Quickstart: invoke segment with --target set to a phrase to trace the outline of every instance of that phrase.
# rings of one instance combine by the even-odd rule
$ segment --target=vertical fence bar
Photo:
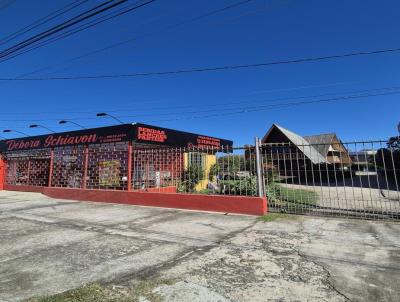
[[[48,187],[51,187],[53,171],[54,154],[54,149],[52,148],[50,152],[50,161],[49,174],[48,183]]]
[[[15,159],[11,162],[13,162],[13,179],[12,184],[14,184],[14,186],[17,182],[17,162]]]
[[[28,186],[31,182],[32,184],[31,179],[31,160],[29,156],[28,160],[27,175],[27,184]]]
[[[260,139],[256,137],[255,140],[256,161],[257,177],[258,191],[258,195],[259,197],[263,197],[264,196],[264,192],[262,182],[263,177],[262,176],[261,162],[260,153],[260,148],[261,144],[260,143]]]
[[[129,141],[128,146],[128,151],[127,149],[128,154],[127,169],[127,191],[132,191],[132,141]]]
[[[87,179],[88,165],[89,153],[89,149],[87,145],[86,145],[84,149],[84,162],[83,173],[82,184],[82,188],[85,189],[87,188]]]

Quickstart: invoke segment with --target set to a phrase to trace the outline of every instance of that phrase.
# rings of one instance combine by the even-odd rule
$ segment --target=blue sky
[[[88,127],[111,125],[114,120],[94,117],[96,112],[106,111],[121,117],[125,122],[140,122],[231,139],[237,144],[252,143],[254,136],[262,136],[274,122],[303,135],[336,132],[343,141],[367,139],[385,139],[396,134],[396,126],[400,119],[400,102],[397,94],[337,102],[331,102],[265,110],[252,110],[243,114],[225,114],[250,107],[318,99],[317,95],[349,95],[356,91],[399,86],[400,52],[327,61],[215,72],[122,79],[68,81],[0,82],[0,129],[10,128],[34,135],[46,133],[46,130],[26,128],[31,123],[40,123],[58,131],[77,129],[71,125],[58,125],[57,120],[71,119]],[[45,76],[119,74],[266,62],[399,47],[400,1],[370,1],[255,0],[227,11],[169,30],[168,27],[239,1],[197,1],[159,0],[146,7],[83,32],[0,64],[0,77],[13,77],[45,67],[52,67],[31,76]],[[70,2],[44,0],[38,1],[18,0],[0,11],[0,36],[5,36]],[[67,61],[84,53],[135,37],[133,42],[72,62]],[[86,8],[102,1],[90,1]],[[18,134],[1,134],[10,138]]]

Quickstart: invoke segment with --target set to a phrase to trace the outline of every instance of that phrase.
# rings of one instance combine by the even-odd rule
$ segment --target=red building
[[[18,186],[27,190],[39,187],[56,187],[67,188],[132,190],[176,186],[176,182],[186,167],[185,155],[194,152],[201,154],[211,154],[227,151],[232,147],[232,141],[218,138],[142,124],[126,124],[114,126],[28,137],[0,141],[0,152],[4,168],[4,188],[14,189]]]

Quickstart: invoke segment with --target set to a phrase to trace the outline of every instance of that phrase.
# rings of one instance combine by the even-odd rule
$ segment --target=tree
[[[400,141],[399,137],[392,137],[388,139],[387,148],[382,148],[377,150],[376,159],[376,164],[380,169],[384,170],[385,175],[387,176],[389,181],[393,182],[397,180],[397,184],[400,185]]]
[[[396,137],[390,137],[387,143],[388,148],[391,149],[398,151],[400,150],[400,137],[398,136],[394,136]]]
[[[222,156],[218,158],[216,163],[211,167],[209,175],[209,179],[212,180],[217,176],[224,178],[234,178],[238,171],[246,171],[250,172],[255,169],[253,168],[255,163],[248,159],[243,155],[228,154],[228,155]]]

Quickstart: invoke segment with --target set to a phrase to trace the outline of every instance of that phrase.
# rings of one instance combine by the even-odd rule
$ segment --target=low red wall
[[[72,188],[52,188],[44,187],[43,194],[53,198],[78,200],[83,201],[91,201],[113,203],[127,204],[149,206],[186,209],[195,210],[209,211],[255,215],[264,215],[267,211],[267,202],[266,198],[255,197],[235,196],[211,195],[181,194],[145,192],[131,192],[112,190],[70,189]]]
[[[177,193],[177,187],[175,186],[167,186],[169,187],[152,188],[148,188],[144,190],[134,190],[134,192],[146,192],[163,193]]]
[[[28,192],[32,192],[43,193],[43,191],[44,187],[38,186],[20,185],[16,185],[4,184],[4,190],[15,191]]]
[[[28,192],[32,192],[43,193],[43,191],[45,187],[38,186],[22,185],[16,185],[4,184],[4,190],[15,191]],[[170,187],[150,188],[146,189],[145,191],[141,190],[136,190],[133,192],[146,192],[167,193],[174,193],[178,192],[175,186],[168,186]],[[63,189],[61,188],[57,188],[57,187],[54,189]],[[101,190],[102,193],[106,190]],[[0,185],[0,189],[2,189],[1,184]]]

